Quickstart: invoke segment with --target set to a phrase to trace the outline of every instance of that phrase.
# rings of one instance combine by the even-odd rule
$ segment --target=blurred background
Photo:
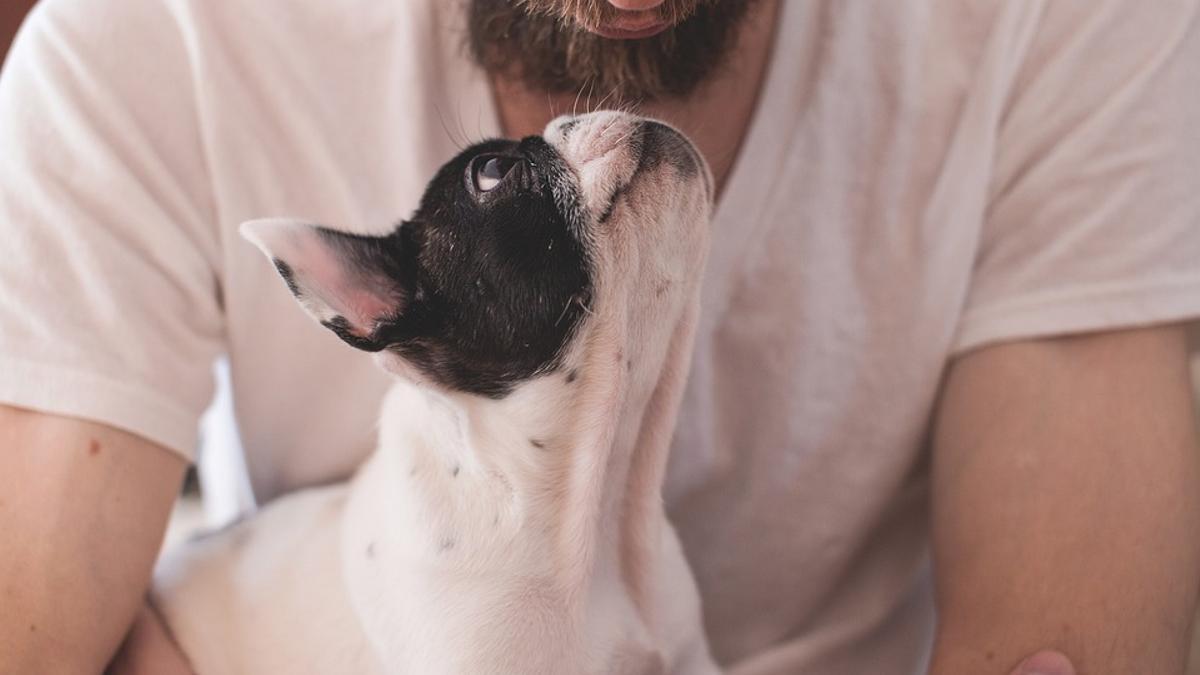
[[[254,508],[253,501],[241,462],[241,450],[234,421],[225,364],[218,363],[214,367],[219,392],[202,422],[202,446],[198,452],[199,461],[205,465],[205,485],[200,485],[194,469],[190,471],[164,545],[168,546],[187,537],[198,530],[219,526]],[[12,39],[29,8],[35,4],[35,0],[0,0],[0,64],[4,60]],[[1194,386],[1197,418],[1200,421],[1200,330],[1193,330],[1193,360],[1191,368]],[[1196,627],[1188,675],[1200,675],[1200,619]],[[205,511],[200,499],[201,491],[220,497],[209,501],[209,510]],[[212,504],[223,505],[221,509],[214,509]]]

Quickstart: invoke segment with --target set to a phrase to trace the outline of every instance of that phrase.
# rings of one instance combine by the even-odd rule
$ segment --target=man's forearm
[[[1089,675],[1167,674],[1183,672],[1200,567],[1200,477],[1181,333],[1169,329],[1005,346],[965,357],[949,377],[935,441],[934,538],[940,624],[932,669],[933,675],[968,673],[1007,675],[1022,658],[1041,648],[1055,648],[1069,655],[1081,673]]]
[[[0,674],[99,672],[113,654],[142,603],[142,598],[184,466],[182,459],[142,439],[97,424],[0,407]]]

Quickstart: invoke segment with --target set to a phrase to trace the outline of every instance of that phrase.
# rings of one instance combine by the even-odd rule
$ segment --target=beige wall
[[[1,62],[21,21],[30,7],[34,4],[35,0],[0,0],[0,60]]]

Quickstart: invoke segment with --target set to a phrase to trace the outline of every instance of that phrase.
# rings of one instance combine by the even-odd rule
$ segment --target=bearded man
[[[411,211],[430,173],[460,146],[486,136],[535,134],[559,114],[617,106],[665,119],[692,137],[711,165],[719,192],[694,365],[669,466],[665,498],[699,585],[712,652],[731,674],[1071,673],[1108,674],[1182,672],[1200,564],[1200,470],[1186,372],[1185,324],[1200,315],[1199,85],[1200,2],[1173,0],[1147,7],[1119,0],[870,2],[857,0],[396,0],[120,0],[44,0],[24,26],[0,78],[0,404],[0,672],[96,672],[109,660],[140,612],[120,667],[157,674],[182,666],[151,616],[139,608],[179,480],[196,444],[196,421],[212,395],[211,361],[227,353],[249,483],[259,504],[294,489],[346,477],[373,446],[373,417],[387,380],[304,318],[276,284],[257,285],[258,255],[235,235],[240,221],[272,214],[384,227]]]

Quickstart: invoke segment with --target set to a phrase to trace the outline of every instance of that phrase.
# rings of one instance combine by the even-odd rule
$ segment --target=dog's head
[[[642,340],[671,321],[694,291],[704,255],[713,182],[703,161],[688,139],[664,124],[625,114],[608,112],[554,120],[540,137],[486,141],[467,149],[441,168],[429,185],[414,216],[383,237],[356,235],[293,221],[256,221],[245,225],[242,232],[265,252],[307,312],[353,347],[380,354],[387,370],[453,391],[502,398],[524,382],[570,367],[573,354],[580,358],[599,307],[609,308],[607,320],[625,323],[619,334]]]

